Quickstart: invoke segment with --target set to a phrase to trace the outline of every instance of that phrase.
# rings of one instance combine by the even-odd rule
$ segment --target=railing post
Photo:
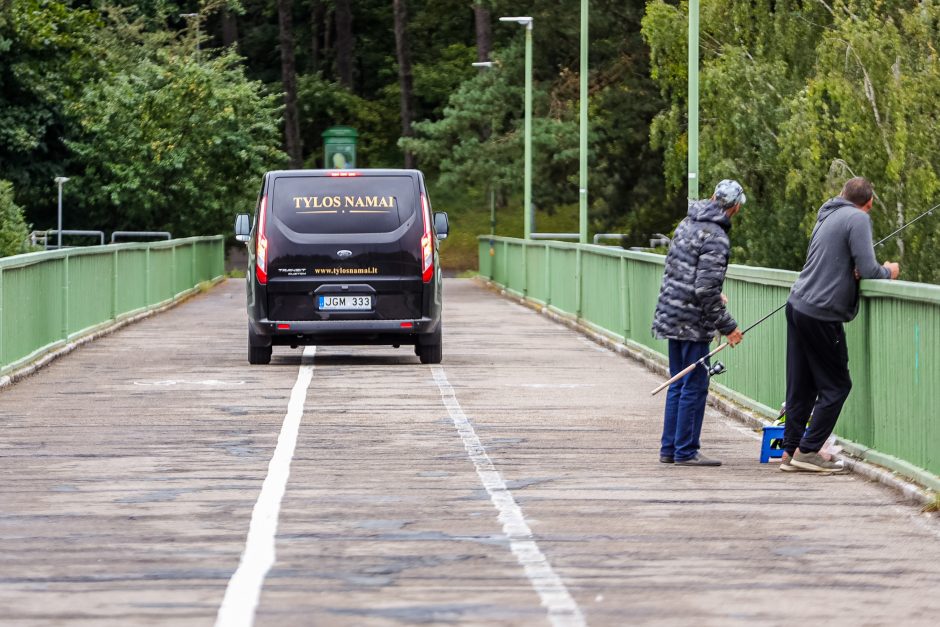
[[[629,305],[627,283],[627,262],[625,257],[620,255],[620,279],[619,283],[620,293],[620,309],[621,315],[620,320],[624,343],[626,343],[630,333],[628,310]]]
[[[872,387],[874,362],[871,358],[872,332],[870,299],[860,294],[860,305],[862,321],[864,325],[863,341],[864,369],[864,380],[856,387],[864,390],[864,402],[865,406],[864,419],[864,424],[859,425],[860,441],[866,443],[871,447],[878,448],[881,443],[877,441],[874,426],[874,401],[873,394],[877,391]]]
[[[176,271],[177,265],[177,260],[176,262],[177,254],[177,246],[174,244],[171,249],[171,293],[172,291],[171,297],[175,297],[178,292],[177,291],[176,279],[177,275]]]
[[[67,252],[63,259],[63,274],[62,297],[62,338],[67,340],[69,333],[69,290],[70,286],[69,267],[69,260],[70,256]]]
[[[576,316],[579,320],[582,315],[582,293],[583,289],[582,282],[582,255],[581,244],[577,245],[576,254],[575,282],[576,288],[576,305],[575,309]]]
[[[5,363],[4,356],[4,346],[3,340],[4,318],[3,295],[3,268],[0,268],[0,369],[1,371]]]
[[[148,307],[153,304],[151,290],[151,250],[152,246],[148,243],[146,247],[145,260],[145,306]]]
[[[527,255],[528,240],[524,240],[522,244],[522,267],[523,277],[522,288],[521,292],[525,298],[528,294],[528,277],[527,268],[528,264]]]
[[[547,241],[545,244],[545,305],[551,305],[551,247]]]
[[[111,319],[116,321],[118,313],[118,251],[114,250],[112,253],[111,292]]]
[[[191,245],[191,261],[190,268],[191,276],[190,287],[195,287],[197,282],[196,269],[197,244],[194,240]]]

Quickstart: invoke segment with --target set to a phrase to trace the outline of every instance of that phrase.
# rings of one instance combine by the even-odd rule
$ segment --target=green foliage
[[[283,165],[284,158],[278,147],[279,97],[265,94],[261,85],[246,79],[238,58],[232,51],[217,56],[196,53],[191,46],[156,44],[147,36],[137,34],[133,25],[118,21],[110,33],[119,33],[108,49],[123,69],[88,87],[70,109],[80,122],[81,133],[67,144],[84,166],[84,173],[69,183],[73,195],[81,197],[88,217],[98,228],[170,230],[175,236],[229,232],[235,214],[248,210],[263,171]],[[139,46],[118,47],[122,42],[137,37]]]
[[[65,173],[65,162],[69,156],[61,138],[71,135],[76,125],[67,110],[68,103],[80,94],[83,86],[95,80],[101,74],[91,39],[101,20],[94,12],[68,6],[68,2],[53,0],[10,0],[0,4],[0,173],[14,184],[18,203],[37,210],[33,216],[45,218],[54,215],[54,177]]]
[[[298,99],[301,118],[306,122],[302,126],[302,140],[308,154],[307,163],[309,167],[323,167],[322,132],[333,125],[344,125],[356,128],[359,135],[357,149],[357,167],[397,166],[398,152],[395,144],[400,126],[397,116],[398,98],[397,93],[386,95],[380,100],[370,100],[356,95],[337,82],[329,81],[319,73],[301,76],[298,80]],[[389,133],[390,128],[397,131]]]
[[[29,247],[27,241],[29,234],[29,229],[23,216],[22,208],[15,204],[13,197],[13,186],[9,181],[0,180],[0,257],[19,254],[28,251]]]
[[[940,11],[936,2],[846,0],[832,4],[786,0],[741,3],[730,0],[704,0],[701,11],[701,94],[700,159],[701,179],[705,187],[727,176],[741,179],[750,200],[736,223],[733,239],[735,262],[799,270],[804,260],[806,246],[819,206],[853,175],[867,176],[875,185],[877,199],[871,216],[876,239],[934,204],[940,187],[940,142],[934,130],[940,80],[937,54]],[[652,74],[668,104],[655,118],[650,132],[654,143],[664,149],[666,180],[671,190],[684,189],[688,140],[685,127],[687,50],[684,39],[687,2],[676,6],[653,0],[649,1],[642,31],[651,49]],[[935,225],[918,225],[905,232],[900,241],[878,252],[880,257],[901,260],[904,279],[940,281],[936,262],[938,242]]]

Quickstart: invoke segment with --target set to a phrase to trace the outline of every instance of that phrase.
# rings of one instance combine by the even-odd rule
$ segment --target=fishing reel
[[[716,376],[722,374],[727,370],[725,365],[721,361],[717,361],[708,368],[708,376],[711,377]]]

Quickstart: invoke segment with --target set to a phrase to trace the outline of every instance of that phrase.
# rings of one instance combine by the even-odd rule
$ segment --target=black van
[[[236,238],[248,246],[247,293],[249,364],[269,364],[273,345],[337,345],[348,344],[413,345],[422,364],[442,362],[442,281],[438,255],[438,241],[447,237],[448,222],[446,213],[433,214],[422,173],[416,170],[296,170],[272,171],[265,174],[253,221],[247,213],[236,217]]]

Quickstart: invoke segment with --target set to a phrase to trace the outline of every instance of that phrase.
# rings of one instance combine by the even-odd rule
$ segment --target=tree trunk
[[[393,0],[394,20],[394,27],[400,91],[400,111],[403,137],[413,137],[412,125],[413,117],[413,81],[407,32],[407,9],[406,0]],[[415,168],[415,156],[407,149],[404,154],[404,168]]]
[[[353,66],[354,43],[352,25],[352,17],[351,0],[335,0],[336,41],[335,45],[337,77],[342,84],[351,90],[353,86]]]
[[[489,10],[479,1],[474,4],[475,25],[476,35],[477,57],[479,62],[488,61],[491,49],[491,19]]]
[[[228,48],[234,45],[237,47],[238,41],[238,28],[236,15],[227,9],[223,9],[222,16],[222,36],[223,46]]]
[[[284,114],[284,145],[292,168],[300,168],[302,164],[302,152],[297,105],[296,65],[294,51],[294,42],[292,28],[292,18],[293,0],[278,0],[280,47],[281,56],[282,78],[285,105]]]
[[[322,0],[312,0],[310,29],[311,31],[311,50],[310,71],[315,73],[319,70],[321,61],[321,34],[324,30],[328,33],[329,27],[323,28],[325,16],[325,7]]]

